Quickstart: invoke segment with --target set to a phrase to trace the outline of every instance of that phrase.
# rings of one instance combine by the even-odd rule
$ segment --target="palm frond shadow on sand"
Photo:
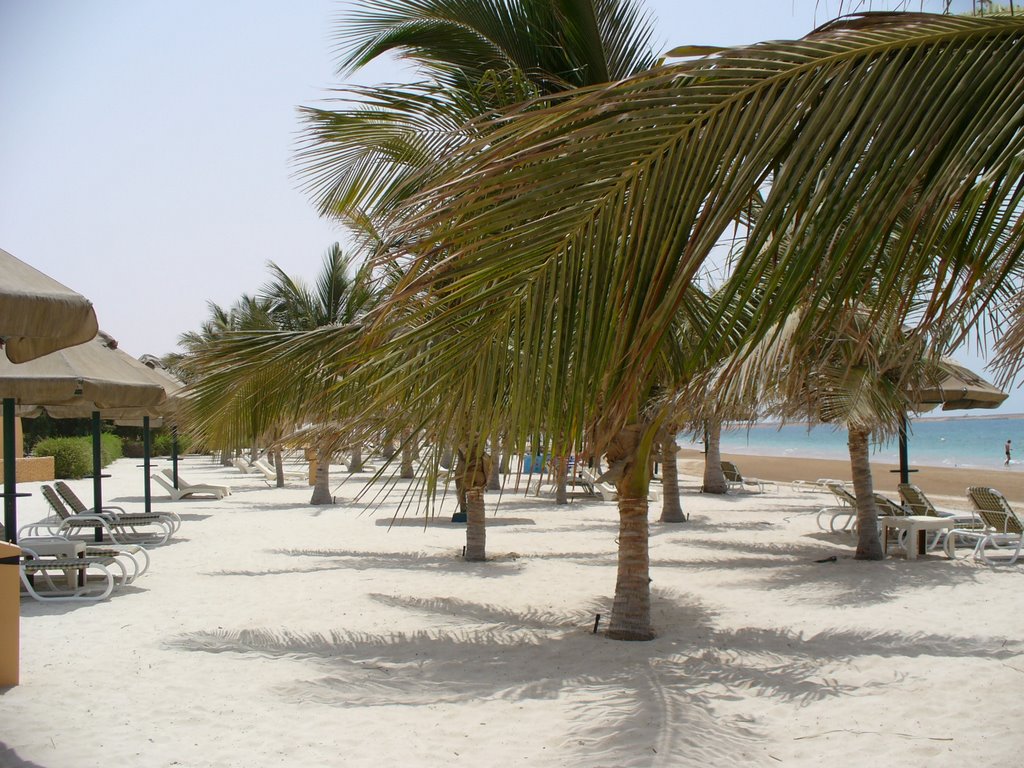
[[[259,577],[333,571],[360,571],[382,569],[417,571],[446,571],[456,573],[471,573],[480,578],[500,578],[519,568],[515,563],[517,556],[511,555],[491,557],[486,563],[465,562],[453,546],[451,554],[429,554],[421,552],[391,552],[330,549],[287,549],[269,550],[273,554],[309,558],[309,564],[257,570],[222,570],[207,572],[212,576],[236,576]]]
[[[341,707],[405,705],[424,707],[489,698],[518,702],[559,697],[570,701],[568,717],[573,724],[564,745],[575,756],[566,764],[646,765],[676,755],[694,765],[749,762],[762,743],[762,734],[747,721],[716,711],[716,702],[727,702],[739,689],[797,704],[839,696],[863,695],[901,682],[890,666],[873,683],[852,685],[825,676],[822,666],[863,657],[960,656],[1003,658],[1020,653],[1020,644],[953,636],[835,630],[809,636],[783,629],[717,630],[714,615],[697,603],[671,593],[656,594],[653,620],[667,634],[651,643],[615,643],[590,632],[594,614],[605,609],[598,603],[566,615],[533,609],[524,613],[457,599],[371,595],[391,609],[443,617],[451,626],[410,633],[304,632],[255,628],[232,632],[222,630],[188,633],[168,639],[166,646],[181,650],[307,660],[315,676],[279,688],[282,698]]]

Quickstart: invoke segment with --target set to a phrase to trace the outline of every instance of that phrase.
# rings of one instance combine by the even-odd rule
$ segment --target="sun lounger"
[[[957,537],[975,541],[974,558],[988,565],[1001,564],[1013,564],[1019,558],[1024,540],[1024,520],[1015,512],[1002,494],[993,488],[983,487],[968,487],[967,496],[979,516],[986,526],[984,530],[954,528],[946,538],[946,554],[952,558],[955,554],[955,545]],[[991,547],[1002,555],[993,559],[989,557],[987,551]]]
[[[271,484],[275,484],[277,480],[276,470],[268,464],[263,459],[258,459],[253,462],[253,468],[263,475],[264,479]],[[286,480],[307,480],[307,474],[285,471],[284,476]]]
[[[263,474],[256,466],[251,466],[245,461],[242,459],[236,458],[232,460],[232,465],[243,474],[252,475],[261,475]]]
[[[835,533],[841,531],[854,530],[857,513],[857,506],[855,497],[842,485],[838,484],[829,484],[825,487],[835,496],[836,504],[823,507],[817,514],[816,521],[819,528]],[[843,523],[837,531],[836,525],[841,519]],[[823,524],[827,517],[828,525]]]
[[[134,544],[96,543],[59,536],[27,536],[19,536],[18,546],[30,549],[42,556],[114,558],[119,560],[126,577],[126,583],[130,583],[147,571],[150,564],[149,553],[145,548]],[[6,538],[4,526],[0,523],[0,539]]]
[[[76,514],[69,510],[61,498],[50,485],[41,485],[40,491],[53,512],[52,516],[36,523],[24,526],[19,532],[19,537],[84,535],[84,531],[99,528],[104,536],[108,536],[113,543],[120,545],[139,543],[130,541],[134,537],[142,537],[145,541],[159,544],[166,543],[172,532],[172,527],[169,521],[156,515],[148,516],[139,516],[123,525],[115,514],[107,513],[98,515],[90,513]],[[151,533],[137,531],[141,527],[154,527],[159,530]]]
[[[178,488],[174,487],[172,479],[173,475],[171,470],[164,469],[162,474],[158,473],[151,475],[153,479],[165,489],[174,501],[199,496],[212,496],[216,499],[220,499],[231,493],[231,489],[227,486],[207,484],[196,484],[188,483],[179,473],[178,478]]]
[[[65,501],[74,514],[99,514],[105,516],[111,516],[120,526],[131,528],[137,525],[149,525],[154,518],[163,520],[170,526],[172,535],[180,528],[181,521],[179,516],[173,512],[129,513],[122,507],[116,506],[104,506],[99,513],[87,507],[68,485],[62,481],[55,481],[54,487],[59,496]]]
[[[111,558],[72,556],[43,556],[28,546],[22,546],[22,556],[19,563],[19,574],[26,591],[32,598],[42,602],[98,601],[107,598],[115,587],[115,576],[108,566],[116,562]],[[56,571],[64,577],[64,584],[59,584],[53,578]],[[39,579],[45,583],[45,589],[39,590]]]
[[[721,465],[726,481],[728,490],[753,490],[756,486],[757,492],[764,492],[765,488],[770,486],[777,491],[777,484],[771,481],[767,481],[756,478],[744,478],[738,468],[734,463],[722,460]]]

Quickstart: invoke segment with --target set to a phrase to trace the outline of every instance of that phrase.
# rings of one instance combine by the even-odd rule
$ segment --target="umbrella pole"
[[[899,473],[901,484],[909,484],[909,466],[908,451],[907,422],[906,412],[901,414],[898,433],[900,470]]]
[[[93,477],[94,514],[102,515],[102,490],[101,467],[101,428],[99,411],[92,411]],[[103,542],[103,529],[97,526],[94,530],[94,538],[96,542]]]
[[[176,424],[172,428],[172,456],[173,478],[173,485],[177,490],[178,486],[178,434]]]
[[[4,515],[5,537],[10,543],[16,543],[17,535],[16,484],[15,431],[15,400],[11,398],[3,398],[3,445]]]
[[[151,445],[150,418],[144,415],[143,420],[144,474],[144,507],[146,515],[151,513],[151,482],[150,478],[151,458]]]

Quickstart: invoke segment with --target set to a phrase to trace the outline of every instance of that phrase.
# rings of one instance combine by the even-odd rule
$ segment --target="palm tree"
[[[388,53],[413,62],[427,81],[413,86],[346,89],[345,96],[358,106],[337,110],[304,109],[308,130],[298,158],[310,192],[322,213],[375,228],[394,208],[429,182],[432,170],[451,151],[480,133],[472,122],[533,98],[541,98],[573,88],[607,82],[650,68],[657,61],[650,43],[652,28],[635,0],[377,0],[345,14],[339,29],[340,73],[344,76]],[[452,436],[476,456],[458,469],[465,492],[482,501],[487,478],[478,490],[468,483],[479,473],[461,474],[485,456],[470,432]],[[483,523],[482,513],[466,520],[470,528]],[[398,247],[403,241],[384,238],[385,247]],[[466,531],[477,543],[485,538],[479,531]],[[480,547],[467,545],[467,552],[481,553]]]
[[[311,504],[331,503],[329,468],[330,458],[346,435],[340,424],[345,415],[331,410],[315,411],[305,406],[315,400],[309,397],[310,389],[325,385],[317,371],[304,378],[295,372],[265,360],[256,365],[224,362],[235,348],[254,352],[273,344],[281,333],[289,337],[321,327],[339,328],[351,335],[361,317],[372,307],[376,296],[370,284],[369,268],[363,267],[351,274],[354,259],[334,243],[324,255],[323,267],[313,287],[287,273],[276,264],[269,263],[272,278],[261,290],[257,302],[265,311],[266,323],[259,328],[227,326],[216,334],[200,334],[188,340],[186,367],[196,380],[191,406],[194,427],[206,435],[247,435],[252,439],[269,435],[278,450],[284,431],[293,431],[305,422],[320,421],[320,428],[304,430],[315,442],[317,468]],[[283,481],[279,452],[277,458],[279,486]]]
[[[375,221],[427,182],[430,168],[478,131],[469,121],[497,114],[511,106],[573,88],[609,82],[649,69],[657,60],[651,45],[652,27],[638,0],[368,0],[339,19],[337,41],[341,54],[338,71],[343,78],[382,56],[391,55],[413,63],[425,81],[409,86],[352,87],[341,89],[341,98],[357,105],[336,110],[303,108],[307,129],[298,157],[307,188],[322,213],[357,222]]]
[[[1022,252],[1020,132],[1015,116],[1024,104],[1024,21],[867,13],[827,25],[798,43],[774,43],[720,53],[536,105],[490,127],[486,139],[461,147],[423,192],[393,214],[388,237],[405,245],[404,278],[376,321],[378,330],[389,328],[389,314],[403,316],[402,342],[424,352],[391,361],[407,385],[455,393],[466,392],[465,375],[509,340],[526,354],[501,366],[508,390],[505,428],[515,441],[539,424],[552,433],[595,422],[620,492],[620,559],[611,635],[637,639],[651,636],[646,538],[647,465],[651,447],[666,415],[652,398],[652,372],[665,353],[669,326],[688,306],[685,293],[719,237],[760,189],[770,184],[763,208],[724,290],[754,302],[750,337],[758,339],[801,302],[816,308],[794,332],[798,344],[808,345],[871,273],[878,288],[872,322],[891,309],[896,320],[925,328],[959,311],[989,269],[1003,274]],[[898,291],[927,278],[933,287],[926,305],[912,319]],[[698,340],[686,358],[690,371],[723,343],[724,333]],[[465,429],[493,430],[496,414],[483,408],[466,417]],[[709,319],[711,327],[730,329],[739,321],[725,300]],[[568,408],[547,409],[536,392],[560,392]],[[766,274],[773,276],[763,301],[754,293]],[[455,419],[443,401],[437,419]],[[936,267],[935,251],[950,255]]]

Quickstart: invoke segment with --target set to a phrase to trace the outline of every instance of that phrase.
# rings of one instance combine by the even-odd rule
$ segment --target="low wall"
[[[40,457],[16,458],[16,481],[20,483],[27,482],[53,481],[55,477],[54,457],[50,456]]]

